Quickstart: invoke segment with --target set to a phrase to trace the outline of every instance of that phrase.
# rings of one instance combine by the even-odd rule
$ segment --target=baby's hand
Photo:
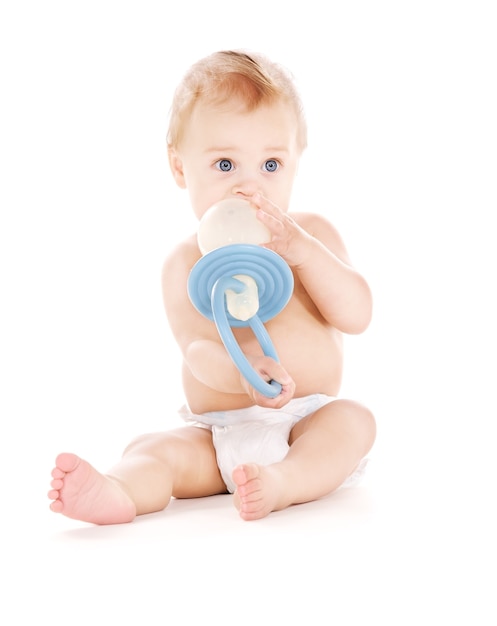
[[[274,204],[257,192],[251,199],[251,203],[258,209],[257,213],[257,217],[269,230],[272,236],[270,243],[260,244],[264,247],[272,250],[277,253],[291,266],[298,266],[304,263],[308,256],[311,248],[311,236],[294,221],[289,215],[285,213]]]
[[[291,400],[295,392],[295,383],[280,363],[267,356],[260,356],[256,357],[249,357],[250,363],[253,368],[260,377],[267,382],[274,380],[281,384],[281,391],[275,398],[271,398],[264,395],[251,386],[247,380],[241,375],[240,377],[242,385],[246,393],[257,405],[269,408],[281,408]]]

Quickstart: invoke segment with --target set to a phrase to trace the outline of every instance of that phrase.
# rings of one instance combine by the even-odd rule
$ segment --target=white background
[[[451,623],[495,624],[495,432],[496,268],[496,21],[489,1],[279,2],[66,2],[5,2],[0,10],[0,272],[1,276],[0,381],[2,516],[2,566],[7,576],[3,606],[10,625],[50,619],[54,624],[193,623],[213,617],[219,624],[305,622],[311,624],[430,624]],[[324,212],[341,230],[354,263],[367,276],[375,296],[375,318],[365,335],[348,338],[343,393],[369,404],[378,418],[378,437],[364,486],[248,525],[238,519],[228,496],[201,501],[174,502],[169,510],[122,527],[97,528],[50,514],[46,494],[55,454],[74,450],[104,471],[118,459],[123,448],[136,434],[178,426],[176,410],[182,401],[178,355],[161,306],[160,275],[162,260],[177,240],[196,229],[185,192],[176,189],[168,170],[165,139],[169,106],[175,86],[189,65],[205,54],[230,47],[263,51],[293,71],[306,107],[310,134],[294,197],[294,208]]]

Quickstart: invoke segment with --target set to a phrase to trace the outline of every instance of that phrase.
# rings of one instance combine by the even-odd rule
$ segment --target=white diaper
[[[179,413],[182,418],[189,423],[212,430],[213,442],[216,452],[219,469],[229,491],[233,493],[236,487],[232,479],[232,470],[241,463],[253,462],[262,465],[267,465],[283,460],[289,449],[288,439],[292,428],[298,421],[336,399],[324,394],[314,394],[309,396],[293,399],[280,409],[271,409],[255,406],[236,410],[213,412],[197,415],[190,412],[187,407],[182,407]]]

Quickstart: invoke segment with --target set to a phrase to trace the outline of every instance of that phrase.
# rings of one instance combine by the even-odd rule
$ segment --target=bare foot
[[[69,453],[61,453],[56,460],[56,466],[52,471],[52,489],[47,495],[53,502],[49,505],[52,511],[63,514],[74,519],[97,524],[113,524],[129,522],[133,520],[136,515],[136,508],[131,499],[115,481],[101,474],[88,463],[77,456]]]
[[[237,487],[234,496],[234,501],[243,520],[254,520],[263,518],[273,511],[282,509],[289,505],[283,499],[282,481],[279,473],[274,466],[261,466],[252,463],[238,466],[233,471],[232,477]]]

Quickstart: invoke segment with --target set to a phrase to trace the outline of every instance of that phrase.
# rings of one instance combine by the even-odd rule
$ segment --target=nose
[[[245,179],[239,181],[233,186],[232,190],[232,194],[238,197],[247,198],[253,196],[257,192],[262,192],[258,185],[254,179]]]

